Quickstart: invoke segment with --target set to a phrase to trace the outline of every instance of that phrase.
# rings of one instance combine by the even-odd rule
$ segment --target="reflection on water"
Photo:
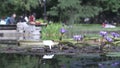
[[[77,56],[79,55],[75,56],[77,55],[70,56],[56,55],[55,55],[53,59],[48,60],[41,58],[44,56],[35,56],[25,55],[7,54],[0,54],[0,68],[119,68],[120,66],[120,58],[118,57],[114,58],[110,57],[106,57],[94,56],[79,56],[81,55]]]

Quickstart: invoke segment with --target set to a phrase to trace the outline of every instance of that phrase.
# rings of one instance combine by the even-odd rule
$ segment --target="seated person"
[[[23,16],[20,16],[18,22],[26,22]]]
[[[12,16],[8,18],[7,24],[10,25],[12,25],[16,23],[15,18],[16,18],[16,14],[13,14]]]
[[[29,23],[31,24],[35,24],[36,23],[35,20],[35,16],[34,15],[30,15],[29,18]]]
[[[9,21],[10,17],[7,17],[5,20],[5,21],[8,26],[10,19]]]
[[[25,22],[29,22],[29,20],[26,14],[24,17]]]
[[[0,21],[0,25],[6,25],[5,19],[3,17]]]

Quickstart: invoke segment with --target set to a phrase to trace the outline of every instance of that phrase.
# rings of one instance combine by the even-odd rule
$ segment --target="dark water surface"
[[[120,57],[111,57],[101,56],[94,54],[76,55],[54,55],[53,59],[45,59],[41,58],[43,57],[43,55],[39,56],[31,55],[33,56],[27,55],[11,54],[0,54],[0,68],[120,68]]]

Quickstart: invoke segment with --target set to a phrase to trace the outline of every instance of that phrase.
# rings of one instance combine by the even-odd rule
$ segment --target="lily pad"
[[[106,56],[113,57],[120,57],[120,52],[109,52],[109,54],[108,52]]]

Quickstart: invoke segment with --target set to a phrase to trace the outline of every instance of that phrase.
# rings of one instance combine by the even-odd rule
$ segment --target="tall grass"
[[[61,24],[50,24],[48,25],[46,26],[48,27],[43,27],[42,30],[42,40],[52,40],[59,39],[60,35],[60,32],[59,32],[62,26]]]

